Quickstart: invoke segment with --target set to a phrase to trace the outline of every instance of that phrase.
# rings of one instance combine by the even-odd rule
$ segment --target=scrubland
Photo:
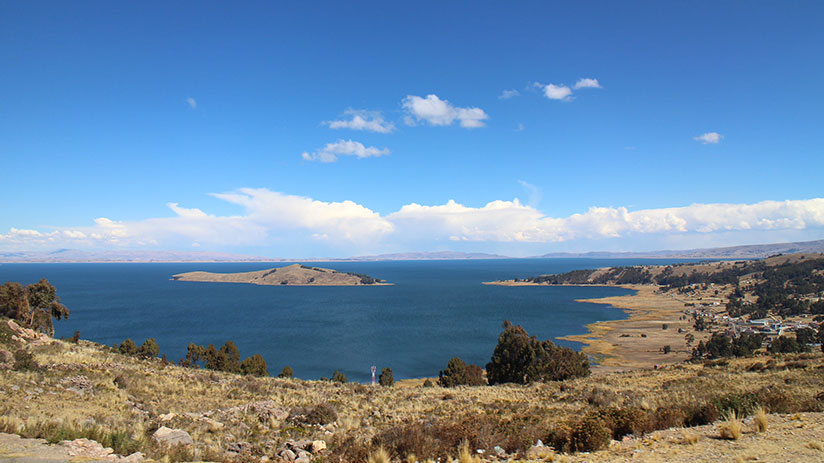
[[[0,431],[55,441],[80,437],[94,439],[124,455],[138,450],[152,458],[170,461],[278,461],[290,441],[325,441],[327,448],[312,455],[312,461],[379,461],[381,448],[392,461],[447,459],[498,461],[529,459],[584,461],[620,461],[646,451],[648,445],[673,447],[675,453],[687,455],[694,449],[694,461],[700,461],[700,446],[732,449],[765,436],[803,422],[820,424],[824,403],[824,364],[821,353],[672,365],[662,368],[610,373],[561,382],[447,388],[422,386],[421,381],[401,381],[390,387],[277,378],[259,378],[176,366],[157,359],[143,360],[119,354],[108,347],[82,341],[74,343],[46,338],[23,346],[37,364],[34,368],[0,371]],[[149,438],[161,426],[188,431],[195,444],[164,448]],[[736,438],[724,430],[722,420],[734,412],[743,425]],[[797,444],[807,452],[824,457],[815,447],[824,445],[824,439],[805,438]],[[695,427],[672,435],[653,432],[660,429]],[[763,419],[764,433],[757,431]],[[534,447],[540,439],[545,447]],[[462,444],[468,452],[458,453]]]

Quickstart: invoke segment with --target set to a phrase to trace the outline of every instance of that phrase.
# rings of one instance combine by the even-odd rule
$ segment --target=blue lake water
[[[0,281],[18,281],[26,285],[45,276],[58,290],[58,294],[71,311],[69,320],[55,322],[57,337],[67,337],[79,329],[82,338],[110,345],[129,337],[139,344],[153,336],[172,362],[184,356],[189,342],[220,345],[230,339],[238,345],[242,358],[259,352],[265,358],[270,373],[276,375],[284,365],[290,365],[298,377],[309,379],[331,376],[336,369],[345,373],[350,381],[368,381],[371,365],[393,368],[395,379],[434,376],[455,356],[482,366],[489,361],[504,319],[523,326],[529,333],[544,339],[585,332],[585,326],[595,321],[626,318],[625,312],[604,304],[575,303],[575,299],[614,296],[632,292],[621,288],[591,287],[505,287],[482,285],[482,281],[564,272],[575,269],[663,262],[639,259],[510,259],[498,260],[309,263],[309,265],[363,273],[395,284],[391,286],[359,287],[299,287],[171,281],[172,274],[198,270],[218,272],[252,271],[287,265],[282,263],[0,264]],[[578,349],[578,343],[559,342]]]

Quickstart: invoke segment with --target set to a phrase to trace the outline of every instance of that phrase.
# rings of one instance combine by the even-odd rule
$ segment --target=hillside
[[[351,273],[339,272],[335,270],[322,268],[305,266],[300,264],[295,264],[284,267],[251,272],[231,273],[217,273],[198,271],[173,275],[172,279],[178,281],[212,282],[233,283],[245,283],[263,285],[312,286],[348,286],[371,285],[385,285],[386,283],[366,275]]]
[[[21,349],[33,356],[26,366],[4,364],[0,382],[0,432],[57,441],[88,437],[140,462],[134,451],[152,458],[180,461],[200,460],[233,462],[288,461],[363,462],[381,446],[398,462],[414,453],[419,461],[456,456],[459,445],[465,441],[486,461],[534,460],[553,457],[570,461],[621,461],[630,456],[641,461],[716,461],[717,455],[764,456],[784,452],[810,461],[820,455],[822,422],[824,403],[820,388],[824,378],[821,353],[680,365],[525,386],[509,385],[448,388],[421,386],[420,381],[402,382],[391,387],[282,378],[259,378],[178,366],[155,359],[140,360],[87,341],[67,342],[8,328],[6,321],[0,323],[0,356]],[[732,408],[749,417],[757,404],[772,412],[794,415],[769,415],[770,430],[759,434],[747,420],[741,440],[721,439],[721,412]],[[0,459],[43,451],[43,443],[31,445],[0,435]],[[180,446],[165,445],[161,436],[178,435]],[[652,432],[661,428],[702,426],[686,430]],[[49,447],[54,455],[77,444]],[[540,439],[546,446],[534,446]]]
[[[814,241],[733,246],[729,247],[706,248],[683,250],[666,250],[639,252],[612,252],[608,251],[575,253],[549,253],[537,257],[546,258],[668,258],[699,259],[753,259],[764,258],[778,254],[809,253],[824,253],[824,240],[816,240]]]

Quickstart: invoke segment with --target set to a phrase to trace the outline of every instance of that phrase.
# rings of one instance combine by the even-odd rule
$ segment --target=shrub
[[[522,327],[506,321],[503,325],[504,330],[500,335],[491,360],[486,367],[489,384],[512,383],[523,384],[539,381],[547,381],[560,380],[588,376],[590,372],[589,362],[586,356],[569,348],[557,346],[549,340],[541,342],[534,337],[530,337]]]
[[[67,340],[72,343],[77,344],[80,338],[80,331],[78,330],[73,334],[74,335]]]
[[[424,381],[423,386],[424,387],[429,388],[434,387],[434,383],[431,381],[432,380],[428,378]]]
[[[278,376],[280,378],[292,378],[293,376],[293,369],[289,366],[288,365],[284,367],[283,368]]]
[[[599,450],[605,448],[609,443],[612,434],[610,430],[606,428],[600,419],[594,416],[588,416],[575,423],[571,426],[570,433],[570,446],[572,450],[577,451],[588,451],[587,452]]]
[[[327,403],[321,403],[311,407],[298,407],[291,410],[288,418],[289,421],[301,424],[314,425],[322,425],[334,422],[338,416],[335,408],[331,405]]]
[[[671,346],[669,345],[665,345],[662,349],[663,353],[665,354],[669,354],[671,351]]]
[[[243,360],[240,366],[241,373],[245,375],[264,376],[269,376],[266,363],[263,357],[258,354],[254,354],[254,355]]]
[[[347,383],[347,378],[344,373],[341,372],[337,370],[334,371],[331,381],[341,383]]]
[[[125,339],[118,347],[118,351],[122,354],[132,356],[136,354],[139,349],[137,345],[129,338]]]
[[[379,376],[379,385],[388,387],[394,385],[394,380],[393,373],[392,369],[387,367],[388,368],[382,368],[381,372]]]
[[[14,352],[14,360],[15,358],[13,369],[17,371],[29,371],[36,370],[40,367],[36,362],[33,357],[30,353],[23,349],[19,349]]]
[[[159,346],[154,338],[148,338],[143,344],[137,351],[137,355],[143,358],[153,358],[159,356]]]
[[[473,364],[469,364],[466,368],[466,384],[470,386],[480,386],[486,384],[486,381],[483,375],[483,371],[481,367],[477,365]]]
[[[0,286],[0,315],[16,320],[22,326],[54,336],[53,318],[59,320],[69,317],[69,310],[61,303],[54,286],[44,278],[39,281],[25,287],[15,282],[8,282]]]

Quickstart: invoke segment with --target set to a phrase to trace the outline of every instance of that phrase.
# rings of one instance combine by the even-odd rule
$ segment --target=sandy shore
[[[558,339],[580,342],[584,344],[582,351],[594,357],[598,363],[593,372],[601,372],[653,367],[654,365],[680,362],[689,358],[693,346],[706,337],[704,333],[695,332],[692,328],[692,320],[684,316],[685,300],[668,293],[661,293],[656,285],[622,285],[622,287],[636,291],[633,295],[577,300],[581,302],[608,304],[629,312],[629,319],[598,322],[587,325],[589,332],[585,334],[565,336]],[[696,337],[692,344],[688,347],[685,337],[688,332]],[[664,355],[663,348],[670,345],[671,352]]]

